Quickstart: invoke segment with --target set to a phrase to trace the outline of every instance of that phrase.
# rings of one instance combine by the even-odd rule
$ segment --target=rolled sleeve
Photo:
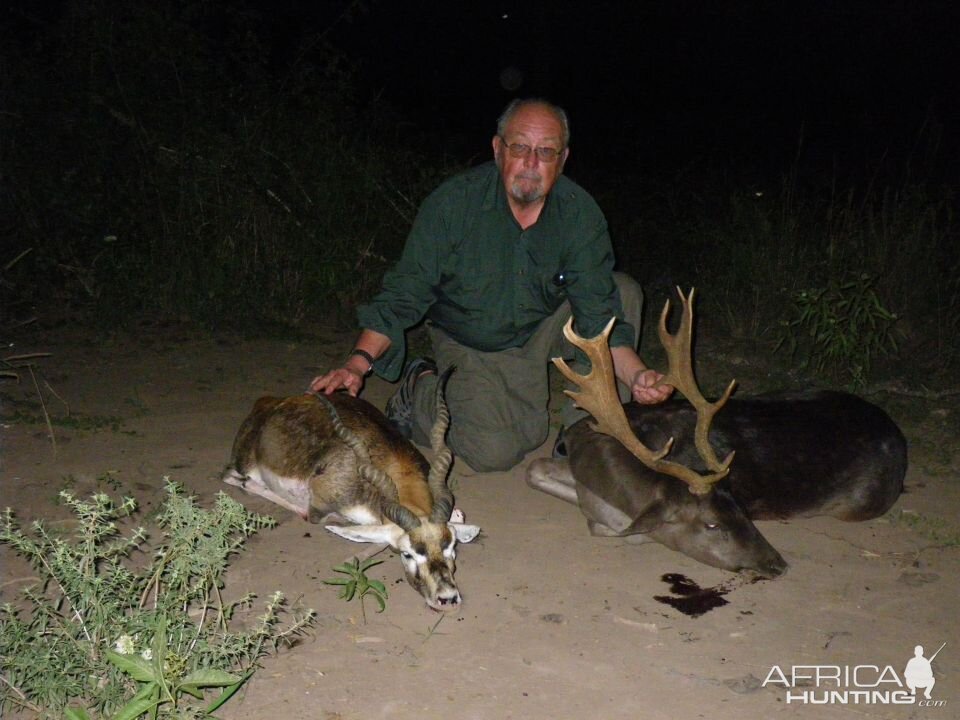
[[[576,248],[570,263],[576,274],[576,280],[569,287],[569,297],[577,333],[584,337],[594,337],[602,331],[612,316],[619,318],[609,338],[610,347],[633,346],[634,327],[625,320],[620,295],[613,277],[614,257],[606,221],[602,219],[592,227],[592,232],[584,233],[583,240]]]
[[[373,365],[376,374],[389,381],[395,381],[401,373],[406,352],[405,330],[419,322],[436,299],[435,290],[439,273],[440,239],[446,235],[443,205],[441,198],[435,192],[423,204],[415,220],[400,259],[395,266],[384,275],[382,290],[368,303],[357,307],[358,326],[378,332],[390,338],[390,347]]]

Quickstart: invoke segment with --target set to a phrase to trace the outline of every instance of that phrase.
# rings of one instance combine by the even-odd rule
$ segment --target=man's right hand
[[[308,392],[315,393],[322,393],[329,395],[338,390],[344,389],[352,396],[356,397],[362,389],[364,384],[364,379],[363,375],[347,367],[342,367],[331,371],[324,375],[316,377],[309,385]]]

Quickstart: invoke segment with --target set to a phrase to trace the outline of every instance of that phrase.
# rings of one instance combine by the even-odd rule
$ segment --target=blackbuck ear
[[[480,526],[449,522],[448,526],[454,534],[458,542],[463,543],[469,543],[477,537],[481,530]]]
[[[327,530],[350,541],[361,543],[385,543],[396,549],[399,538],[404,534],[403,529],[393,524],[384,524],[380,525],[354,525],[348,526],[330,525],[324,526]]]

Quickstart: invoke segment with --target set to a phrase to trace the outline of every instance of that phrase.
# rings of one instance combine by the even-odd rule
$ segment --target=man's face
[[[569,151],[562,143],[562,127],[557,117],[545,107],[538,105],[530,105],[521,108],[515,113],[506,126],[503,139],[499,135],[493,138],[494,155],[507,193],[519,205],[530,205],[540,201],[549,193],[561,173]],[[549,148],[560,153],[554,161],[547,162],[542,161],[536,152],[536,148]],[[522,145],[530,148],[524,156],[515,157],[509,149],[509,145]]]

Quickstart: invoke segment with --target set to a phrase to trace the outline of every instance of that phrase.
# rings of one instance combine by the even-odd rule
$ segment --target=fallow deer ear
[[[327,530],[350,541],[361,543],[385,543],[396,549],[399,538],[406,532],[393,523],[377,525],[353,525],[349,526],[331,525],[324,526]]]
[[[650,533],[669,521],[667,505],[659,500],[647,506],[643,511],[637,514],[629,528],[632,533]]]
[[[588,520],[588,528],[591,534],[600,537],[619,537],[629,541],[638,534],[646,534],[654,531],[670,520],[665,514],[666,505],[661,502],[654,502],[636,513],[631,522],[626,522],[630,518],[614,516],[614,520],[624,520],[618,523],[612,523],[613,527],[596,520]]]
[[[475,539],[479,534],[481,530],[480,526],[459,523],[449,522],[448,526],[454,534],[458,542],[463,543],[468,543]]]

